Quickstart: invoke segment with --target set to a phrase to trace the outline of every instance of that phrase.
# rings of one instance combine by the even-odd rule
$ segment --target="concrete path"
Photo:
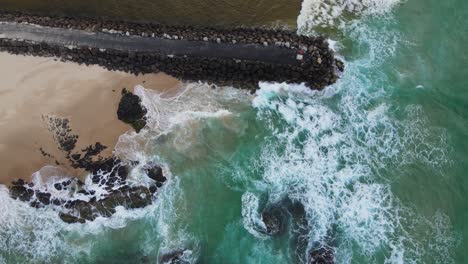
[[[0,23],[0,38],[19,39],[64,46],[73,45],[79,47],[85,46],[89,47],[105,49],[111,49],[134,52],[147,52],[179,56],[190,56],[210,58],[231,59],[235,59],[256,61],[279,64],[297,64],[300,62],[296,58],[296,51],[289,49],[272,46],[266,46],[251,44],[238,44],[218,43],[198,41],[179,40],[131,36],[124,36],[115,34],[101,33],[92,33],[80,30],[42,27],[33,25],[12,23]]]

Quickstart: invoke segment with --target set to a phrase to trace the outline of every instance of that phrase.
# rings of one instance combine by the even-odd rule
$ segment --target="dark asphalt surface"
[[[296,57],[296,51],[289,49],[272,46],[266,46],[251,44],[238,44],[218,43],[199,41],[177,40],[132,36],[124,36],[115,34],[101,33],[93,33],[80,30],[41,27],[33,25],[10,23],[0,23],[0,38],[16,39],[20,39],[57,45],[67,46],[71,45],[79,47],[83,46],[104,49],[111,49],[134,52],[146,52],[180,56],[189,56],[210,58],[231,59],[248,60],[279,64],[298,64]]]

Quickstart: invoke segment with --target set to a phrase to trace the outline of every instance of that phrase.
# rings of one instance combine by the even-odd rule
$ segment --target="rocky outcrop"
[[[188,262],[184,257],[187,253],[191,253],[191,251],[190,250],[180,249],[181,250],[176,250],[165,253],[160,256],[159,259],[158,263],[161,264],[189,264],[189,260]]]
[[[43,118],[58,147],[66,155],[66,160],[71,167],[87,171],[90,175],[91,185],[87,185],[75,178],[66,178],[45,186],[36,186],[21,179],[13,182],[9,189],[9,193],[11,197],[27,203],[34,208],[49,207],[57,211],[60,218],[66,223],[83,223],[94,220],[98,217],[111,217],[116,211],[116,207],[121,206],[127,209],[143,208],[151,204],[156,197],[157,192],[167,180],[160,165],[153,162],[144,166],[142,173],[146,173],[152,181],[148,184],[137,186],[130,185],[126,178],[130,171],[137,163],[126,164],[116,157],[101,157],[101,152],[107,148],[98,142],[83,149],[76,149],[76,141],[79,136],[73,133],[68,119],[58,117],[44,116]],[[136,110],[130,107],[124,107],[128,103],[124,103],[119,115],[126,121],[133,120],[137,117],[141,119],[145,112],[140,109]],[[126,91],[129,104],[135,103],[139,105],[139,100]],[[41,147],[41,153],[46,156],[48,155]],[[95,190],[101,190],[98,195]]]
[[[131,125],[138,133],[146,124],[145,116],[148,111],[141,104],[141,100],[138,96],[133,94],[129,92],[124,88],[122,91],[122,97],[119,103],[117,114],[119,120]]]
[[[12,185],[14,186],[10,187],[10,196],[13,198],[18,199],[21,201],[29,201],[32,197],[34,195],[34,191],[30,188],[22,185]]]
[[[141,186],[135,187],[124,186],[114,191],[113,191],[103,199],[99,200],[84,201],[80,200],[69,201],[63,205],[68,209],[66,212],[60,212],[59,216],[64,222],[71,223],[83,223],[87,220],[92,221],[99,216],[104,217],[109,217],[115,213],[115,208],[118,206],[122,206],[127,209],[144,208],[152,203],[152,194],[148,188]]]
[[[36,189],[33,184],[22,181],[12,183],[9,189],[11,197],[27,203],[36,208],[51,206],[59,212],[59,217],[64,221],[68,223],[83,223],[87,221],[92,221],[98,217],[109,217],[116,212],[115,207],[122,206],[127,209],[143,208],[151,204],[158,189],[162,186],[164,182],[159,181],[149,186],[139,186],[131,187],[124,179],[126,175],[115,175],[119,180],[118,184],[114,181],[105,180],[96,183],[105,189],[108,193],[102,196],[96,196],[94,191],[84,188],[84,184],[76,179],[68,179],[53,185],[54,190],[46,189]],[[63,195],[58,198],[52,195],[52,192],[60,191],[63,193],[73,193],[67,198],[63,198]],[[109,171],[105,171],[101,170],[99,174],[103,179],[102,175],[108,175]],[[76,198],[80,195],[80,199]]]
[[[163,174],[162,168],[158,165],[153,163],[151,163],[145,166],[146,175],[147,174],[149,178],[153,179],[156,183],[157,187],[161,187],[166,181],[167,179]]]
[[[263,222],[266,228],[258,229],[262,233],[271,236],[272,238],[280,236],[287,231],[291,236],[292,234],[291,245],[294,249],[294,258],[296,263],[321,264],[335,264],[334,250],[332,246],[334,243],[333,237],[334,231],[330,230],[329,235],[323,240],[326,242],[313,242],[309,241],[310,227],[306,215],[305,207],[300,203],[292,200],[287,197],[280,201],[275,203],[270,203],[266,205],[261,214]],[[312,247],[308,246],[312,243]]]
[[[273,207],[266,208],[262,213],[262,220],[264,223],[266,227],[265,233],[271,236],[274,236],[279,235],[283,232],[285,228],[286,214],[285,208],[283,208],[279,206],[271,206]]]
[[[307,264],[333,264],[335,263],[334,252],[333,248],[327,245],[320,245],[309,251],[308,257],[309,257]]]

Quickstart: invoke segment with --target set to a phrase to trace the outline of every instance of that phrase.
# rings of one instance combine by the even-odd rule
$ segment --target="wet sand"
[[[72,132],[79,135],[76,150],[97,142],[109,147],[101,154],[110,156],[119,136],[132,128],[117,119],[116,112],[122,89],[133,90],[135,85],[142,85],[146,88],[161,90],[171,90],[182,84],[176,79],[164,74],[150,74],[136,76],[121,72],[111,72],[98,66],[82,66],[72,63],[65,63],[49,58],[43,58],[12,55],[0,52],[0,184],[7,184],[18,178],[29,180],[32,174],[47,165],[66,164],[64,155],[59,149],[43,120],[43,116],[52,116],[70,119]],[[82,176],[83,172],[74,170],[62,165],[68,175],[77,176]],[[51,156],[41,155],[40,147]]]

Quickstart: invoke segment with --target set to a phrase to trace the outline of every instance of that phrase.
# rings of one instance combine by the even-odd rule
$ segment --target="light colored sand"
[[[124,87],[132,91],[135,85],[139,84],[151,89],[164,90],[170,90],[180,86],[180,81],[164,74],[151,74],[135,76],[121,72],[111,72],[97,66],[82,66],[71,63],[65,63],[49,58],[42,58],[10,55],[5,53],[0,54],[0,183],[8,184],[14,179],[21,178],[29,180],[32,174],[43,166],[55,164],[56,160],[61,163],[65,163],[64,154],[59,151],[41,116],[48,115],[70,118],[72,131],[79,136],[77,147],[83,147],[98,142],[110,148],[103,153],[109,155],[121,134],[131,128],[117,119],[116,111],[121,96],[120,92]],[[65,168],[70,175],[78,176],[83,173],[69,169]],[[40,146],[54,158],[44,157],[40,151]]]

